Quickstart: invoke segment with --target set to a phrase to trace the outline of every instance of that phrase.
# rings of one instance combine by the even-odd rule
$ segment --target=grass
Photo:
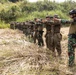
[[[15,53],[13,51],[9,50],[3,50],[0,52],[0,56],[3,57],[10,57]]]
[[[10,28],[10,24],[6,24],[5,22],[1,22],[0,20],[0,29]]]

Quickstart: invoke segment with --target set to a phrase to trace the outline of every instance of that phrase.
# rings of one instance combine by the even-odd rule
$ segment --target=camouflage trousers
[[[46,34],[45,36],[46,40],[45,38],[46,47],[49,48],[49,40],[50,42],[49,35],[51,34],[47,33]]]
[[[37,36],[37,32],[36,30],[33,36],[34,43],[36,43],[36,40],[38,40]]]
[[[61,55],[61,42],[60,44],[62,37],[63,36],[59,33],[55,33],[53,36],[51,33],[48,33],[46,37],[46,43],[48,48],[55,54],[55,49],[56,49],[59,56]]]
[[[62,37],[61,33],[55,33],[53,39],[54,40],[53,45],[53,51],[55,54],[55,48],[57,50],[58,56],[61,56],[61,51],[62,53],[61,48],[61,43]]]
[[[74,65],[75,55],[75,49],[74,44],[76,44],[76,38],[73,38],[72,35],[69,35],[68,38],[68,50],[69,62],[69,66],[73,66]]]
[[[40,46],[44,46],[43,35],[43,31],[38,31],[37,37],[38,39],[38,45]]]

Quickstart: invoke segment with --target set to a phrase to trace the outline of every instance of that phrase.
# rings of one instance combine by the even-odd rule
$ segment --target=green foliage
[[[9,1],[18,1],[15,3],[8,2],[9,0],[2,0],[0,2],[2,1],[2,2],[6,2],[2,4],[1,2],[0,6],[1,7],[0,10],[0,19],[1,21],[5,21],[7,23],[11,21],[21,21],[32,20],[36,17],[41,18],[45,18],[46,15],[50,15],[54,16],[52,15],[57,14],[61,17],[59,18],[65,18],[66,19],[70,17],[68,17],[68,13],[71,9],[75,8],[76,4],[76,2],[75,2],[71,0],[66,0],[65,2],[59,3],[54,2],[56,1],[52,2],[48,0],[40,1],[33,3],[28,2],[28,0],[11,0]]]
[[[4,21],[1,22],[0,20],[0,29],[9,28],[10,28],[10,25],[5,23]]]
[[[18,7],[16,6],[12,6],[11,9],[10,9],[7,11],[6,11],[3,9],[0,13],[0,15],[1,21],[5,21],[7,23],[11,21],[16,21],[17,17],[20,15],[20,11]]]
[[[15,2],[20,1],[18,0],[10,0],[8,1]]]
[[[31,13],[29,13],[25,12],[24,15],[23,13],[21,17],[16,20],[20,22],[22,21],[31,20],[33,20],[35,18],[45,18],[47,14],[48,15],[52,15],[52,16],[56,14],[58,14],[60,18],[63,18],[68,19],[69,17],[65,15],[67,14],[63,13],[59,10],[54,10],[56,11],[46,11],[38,12],[40,11],[35,11]]]

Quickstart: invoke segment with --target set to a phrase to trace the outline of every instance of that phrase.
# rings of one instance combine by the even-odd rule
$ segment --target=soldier
[[[52,26],[50,22],[53,18],[52,16],[50,17],[51,16],[46,16],[45,26],[46,30],[45,38],[47,38],[45,40],[47,48],[51,49],[49,50],[54,50],[52,48],[52,44],[53,44],[51,39],[52,35],[52,31],[51,33],[52,29],[51,31],[52,27]]]
[[[60,32],[61,27],[61,23],[59,23],[56,21],[54,21],[53,30],[54,31],[53,38],[53,46],[54,56],[55,54],[55,49],[56,49],[59,57],[61,57],[61,51],[62,53],[61,49],[61,45],[62,35]],[[54,18],[58,18],[57,19],[59,18],[58,15],[54,15],[53,19]]]
[[[29,24],[30,22],[31,34],[31,38],[35,37],[34,36],[34,25],[35,25],[34,21],[30,21]]]
[[[48,20],[46,26],[46,41],[47,49],[48,47],[51,51],[52,49],[53,55],[54,56],[56,56],[55,52],[55,48],[57,50],[58,54],[58,56],[61,56],[61,46],[60,41],[61,43],[62,36],[60,32],[61,24],[56,21],[54,23],[53,18],[53,17],[48,16],[48,17],[45,18]],[[58,18],[58,15],[54,15],[55,18]]]
[[[18,22],[16,22],[15,27],[15,29],[20,29],[20,23]]]
[[[36,38],[38,41],[38,45],[40,46],[44,46],[43,37],[42,38],[43,34],[44,31],[43,30],[43,25],[41,21],[41,19],[39,19],[35,18],[35,20],[34,18],[35,22],[34,31],[35,31],[34,38],[34,43],[36,43]]]
[[[33,40],[34,38],[34,43],[36,43],[37,38],[38,26],[36,23],[37,22],[37,18],[35,18],[34,21],[35,25],[34,26],[34,35]]]
[[[54,18],[55,21],[58,21],[62,23],[70,23],[71,24],[69,29],[68,40],[68,51],[69,61],[69,65],[70,67],[74,66],[75,53],[76,41],[76,9],[72,10],[69,12],[70,18],[73,19],[69,21],[69,20],[60,19]]]
[[[27,22],[23,22],[23,32],[26,36],[27,38],[27,29],[28,25],[26,24],[29,22],[25,21]]]
[[[15,29],[15,22],[11,22],[10,24],[10,28],[13,29]]]
[[[38,34],[37,32],[38,44],[40,46],[44,46],[43,35],[43,31],[44,33],[43,29],[43,25],[41,21],[42,20],[38,21],[37,25],[38,23]]]
[[[31,33],[31,25],[28,21],[27,26],[27,31],[26,29],[27,35],[30,39],[31,37],[30,38]]]

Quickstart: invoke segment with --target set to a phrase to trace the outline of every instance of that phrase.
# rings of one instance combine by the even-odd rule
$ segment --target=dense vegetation
[[[61,17],[59,18],[66,18],[67,19],[68,18],[68,14],[69,10],[74,9],[76,5],[76,2],[75,2],[71,0],[66,0],[65,2],[59,3],[58,3],[54,1],[52,2],[48,0],[40,1],[33,3],[31,3],[26,0],[1,0],[0,3],[0,22],[1,22],[5,23],[3,22],[8,23],[11,21],[24,21],[34,19],[36,17],[43,18],[47,15],[52,15],[57,14]]]

